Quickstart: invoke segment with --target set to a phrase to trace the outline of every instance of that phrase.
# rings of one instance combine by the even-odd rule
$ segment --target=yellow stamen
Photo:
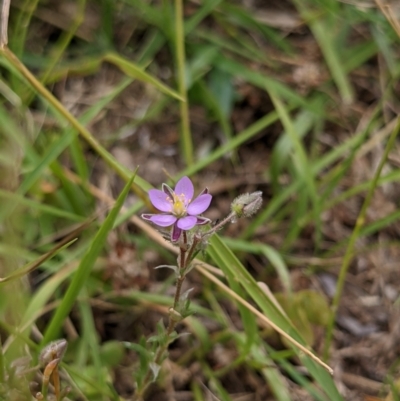
[[[172,214],[176,216],[177,217],[182,217],[186,215],[186,207],[185,198],[184,194],[179,195],[175,194],[174,196],[172,210]]]

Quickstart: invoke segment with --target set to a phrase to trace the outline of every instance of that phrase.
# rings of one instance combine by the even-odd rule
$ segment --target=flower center
[[[173,215],[180,218],[180,217],[184,217],[186,214],[186,206],[188,202],[186,201],[184,193],[180,195],[174,194],[172,209],[171,211]]]

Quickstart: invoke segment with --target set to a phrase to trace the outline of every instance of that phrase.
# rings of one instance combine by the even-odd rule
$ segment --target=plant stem
[[[187,235],[185,231],[183,231],[183,244],[180,245],[180,251],[178,259],[179,263],[179,268],[181,272],[185,267],[186,260],[185,257],[187,249]]]
[[[231,212],[230,214],[217,224],[208,231],[202,234],[203,238],[207,236],[215,233],[231,220],[236,217],[236,213],[235,212]]]
[[[195,255],[194,254],[196,250],[197,246],[201,239],[201,238],[196,235],[195,235],[193,239],[193,242],[191,248],[190,248],[188,253],[187,256],[188,266],[191,262],[193,260]]]
[[[183,0],[175,0],[175,29],[176,59],[177,69],[178,91],[183,100],[180,101],[181,127],[181,141],[183,154],[185,161],[187,167],[193,165],[193,147],[190,129],[189,111],[186,91],[185,66],[185,36],[183,20]]]
[[[173,306],[173,313],[178,308],[180,300],[182,285],[186,277],[185,273],[190,262],[189,256],[192,255],[198,241],[194,240],[189,250],[188,257],[185,257],[187,250],[187,235],[185,231],[183,231],[183,243],[179,248],[180,250],[178,258],[180,275],[177,280]],[[174,319],[172,313],[169,317],[166,333],[166,340],[158,348],[153,362],[158,365],[162,362],[162,358],[169,345],[170,337],[178,321]],[[145,393],[150,383],[152,374],[151,370],[148,370],[140,389],[138,388],[133,400],[142,401]]]

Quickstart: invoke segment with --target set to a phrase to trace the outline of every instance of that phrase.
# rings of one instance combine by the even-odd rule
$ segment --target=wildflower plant
[[[177,338],[177,333],[174,331],[176,324],[191,314],[189,307],[190,303],[188,297],[191,290],[182,293],[182,285],[187,275],[194,266],[193,261],[198,252],[206,248],[209,238],[229,222],[236,222],[238,218],[251,216],[258,211],[262,203],[262,192],[258,191],[253,193],[240,195],[231,203],[231,213],[213,226],[211,220],[202,215],[211,204],[212,196],[206,187],[194,200],[194,187],[189,177],[183,177],[177,183],[174,190],[166,184],[162,184],[162,190],[152,189],[147,193],[152,204],[161,213],[149,214],[142,214],[143,219],[149,221],[163,229],[167,228],[169,232],[164,237],[178,247],[179,251],[176,265],[162,265],[155,268],[169,268],[174,271],[176,278],[176,287],[173,306],[169,310],[169,321],[166,329],[160,322],[157,335],[147,340],[154,344],[151,352],[140,349],[142,366],[147,363],[147,371],[145,375],[137,374],[136,400],[141,400],[150,382],[156,379],[163,361],[167,356],[168,345]]]
[[[153,189],[149,191],[149,198],[154,207],[164,213],[160,214],[143,214],[142,218],[151,221],[159,226],[164,227],[172,226],[171,233],[171,241],[174,242],[178,241],[183,231],[189,231],[197,225],[203,225],[210,222],[210,220],[199,215],[207,210],[213,197],[208,192],[207,188],[193,201],[194,189],[191,181],[188,177],[184,177],[177,182],[175,190],[173,190],[166,184],[162,184],[162,190]]]

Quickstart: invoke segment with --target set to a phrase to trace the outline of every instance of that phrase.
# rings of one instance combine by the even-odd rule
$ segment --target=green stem
[[[201,240],[201,238],[196,235],[195,235],[193,239],[193,242],[188,252],[187,257],[187,267],[189,267],[193,259],[194,259],[197,248],[197,246]]]
[[[373,178],[367,194],[357,219],[355,227],[350,237],[339,275],[335,294],[332,303],[332,313],[328,322],[324,353],[324,360],[326,361],[329,356],[329,351],[333,337],[333,330],[339,305],[345,282],[345,280],[349,267],[354,255],[355,244],[360,235],[360,231],[365,223],[365,216],[372,199],[374,192],[379,180],[382,169],[387,160],[390,150],[393,148],[395,141],[400,129],[400,119],[399,119],[396,126],[392,132],[387,143],[384,153]]]
[[[175,24],[176,58],[177,68],[178,90],[180,96],[182,97],[183,101],[180,101],[181,129],[181,142],[184,158],[187,166],[193,165],[193,147],[190,128],[189,110],[188,105],[186,89],[185,70],[185,37],[183,19],[183,0],[175,0]]]
[[[18,56],[22,55],[23,50],[26,39],[28,27],[29,27],[31,18],[37,7],[39,0],[26,0],[23,5],[20,12],[15,26],[14,33],[12,39],[13,48]]]
[[[231,212],[230,214],[217,224],[209,230],[201,235],[204,237],[215,233],[223,227],[223,226],[236,217],[237,217],[235,212]]]
[[[190,262],[189,255],[193,254],[193,249],[197,246],[198,241],[194,240],[188,253],[188,257],[185,258],[187,250],[186,246],[187,242],[187,237],[186,232],[183,232],[184,244],[180,248],[180,253],[178,257],[180,264],[179,269],[182,275],[177,279],[176,288],[175,292],[173,306],[172,308],[175,312],[178,307],[180,300],[181,292],[183,283],[185,279],[186,275],[185,273]],[[166,334],[167,341],[163,342],[163,344],[158,347],[154,360],[154,363],[158,365],[161,363],[161,359],[168,347],[169,343],[169,339],[177,323],[177,321],[171,317],[170,314]],[[150,383],[152,373],[149,369],[141,386],[137,391],[135,395],[134,400],[138,401],[142,401],[145,393]]]
[[[183,231],[184,243],[185,244],[180,246],[180,251],[178,260],[179,262],[179,266],[178,266],[180,271],[184,271],[186,260],[185,256],[187,251],[187,236],[185,231]]]

